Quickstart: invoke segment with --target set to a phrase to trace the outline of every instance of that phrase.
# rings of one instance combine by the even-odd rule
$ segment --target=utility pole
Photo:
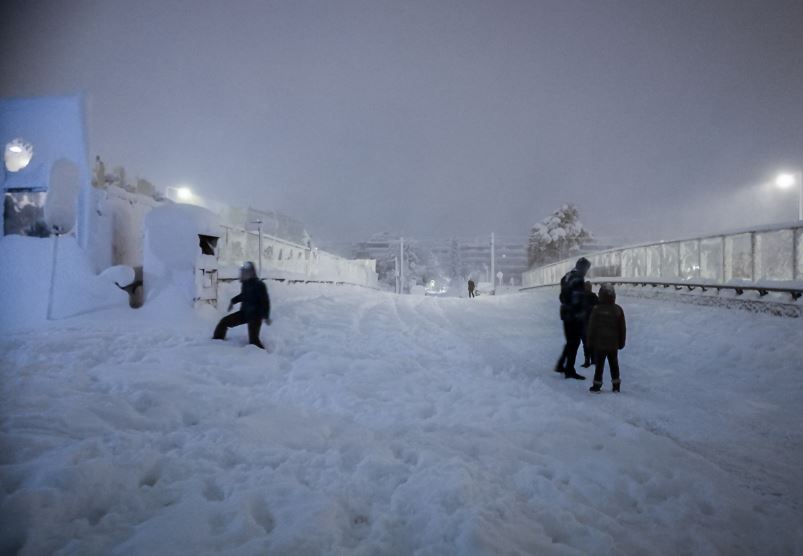
[[[404,241],[403,236],[400,239],[400,293],[403,294],[404,292],[404,265],[405,267],[404,258]]]
[[[58,241],[60,234],[60,228],[57,226],[53,226],[54,235],[52,255],[51,272],[46,316],[47,320],[52,320],[53,318],[54,291],[55,287],[56,269],[58,246]]]
[[[395,291],[397,294],[400,293],[400,284],[399,263],[399,259],[397,255],[394,258],[395,267],[394,265],[395,283]]]
[[[493,232],[491,234],[491,276],[490,276],[492,284],[491,293],[495,294],[496,281],[495,268],[495,236]]]

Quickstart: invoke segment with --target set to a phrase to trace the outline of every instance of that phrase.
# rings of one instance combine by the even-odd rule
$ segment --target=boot
[[[572,369],[566,369],[565,373],[564,375],[566,379],[573,378],[571,379],[581,380],[585,380],[586,377],[582,375],[578,374],[574,368],[570,368]]]
[[[613,392],[618,393],[620,392],[620,383],[621,382],[617,381],[613,383]]]
[[[596,383],[596,382],[590,387],[589,391],[592,392],[600,392],[601,390],[601,383]]]

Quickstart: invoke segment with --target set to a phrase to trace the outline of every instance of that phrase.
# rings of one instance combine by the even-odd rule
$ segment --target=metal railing
[[[679,240],[655,242],[583,254],[592,264],[588,277],[593,281],[600,279],[617,280],[623,283],[665,284],[671,286],[724,289],[789,292],[797,300],[803,278],[803,221],[793,223],[759,227],[727,233]],[[578,256],[529,270],[522,274],[522,289],[559,284],[561,277],[575,265]]]
[[[795,301],[803,296],[803,288],[793,287],[776,287],[756,285],[732,284],[722,284],[683,282],[667,282],[651,280],[604,279],[590,279],[591,283],[597,285],[605,284],[648,287],[656,288],[660,287],[665,289],[672,288],[677,291],[686,290],[691,292],[698,289],[702,292],[713,290],[718,293],[722,290],[731,290],[739,297],[748,291],[756,291],[761,298],[771,293],[779,293],[791,295],[792,300]],[[557,286],[557,284],[547,284],[520,288],[520,292],[531,289]]]

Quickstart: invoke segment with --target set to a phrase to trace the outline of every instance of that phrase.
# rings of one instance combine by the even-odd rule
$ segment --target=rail
[[[287,278],[265,277],[260,280],[268,280],[282,283],[295,284],[297,283],[310,284],[347,285],[380,291],[380,288],[354,282],[327,280],[316,280],[292,278]],[[229,283],[239,281],[239,278],[230,278],[218,278],[218,282]]]
[[[588,253],[579,252],[573,257],[531,269],[522,274],[522,286],[527,287],[558,284],[562,276],[572,268],[580,255],[585,256],[592,264],[588,277],[592,280],[605,279],[651,283],[679,284],[683,287],[692,284],[709,287],[705,282],[735,289],[759,289],[767,291],[775,287],[795,290],[803,286],[803,221],[757,227],[713,235],[641,244]]]
[[[699,289],[703,292],[714,289],[718,293],[722,290],[730,290],[735,292],[737,296],[742,295],[746,291],[756,291],[761,298],[771,293],[790,294],[794,302],[803,296],[803,288],[756,285],[750,284],[725,284],[694,282],[670,282],[655,280],[605,279],[591,279],[590,282],[597,285],[605,284],[638,286],[643,287],[650,286],[654,288],[658,287],[692,291]],[[556,287],[560,284],[545,284],[520,288],[521,291],[547,287]]]

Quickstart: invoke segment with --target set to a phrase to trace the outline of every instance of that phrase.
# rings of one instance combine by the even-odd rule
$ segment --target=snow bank
[[[127,306],[129,296],[114,285],[113,280],[93,274],[89,260],[72,236],[39,238],[11,235],[0,238],[0,330],[38,325],[47,319],[48,301],[54,257],[54,247],[57,243],[53,293],[52,318],[60,319],[86,312],[108,307]]]
[[[154,208],[145,216],[145,236],[143,278],[147,301],[162,297],[162,301],[191,306],[196,294],[195,274],[194,270],[202,254],[199,242],[199,234],[221,237],[223,233],[216,216],[208,210],[193,205],[183,204],[171,204]],[[169,291],[169,295],[162,295]]]

